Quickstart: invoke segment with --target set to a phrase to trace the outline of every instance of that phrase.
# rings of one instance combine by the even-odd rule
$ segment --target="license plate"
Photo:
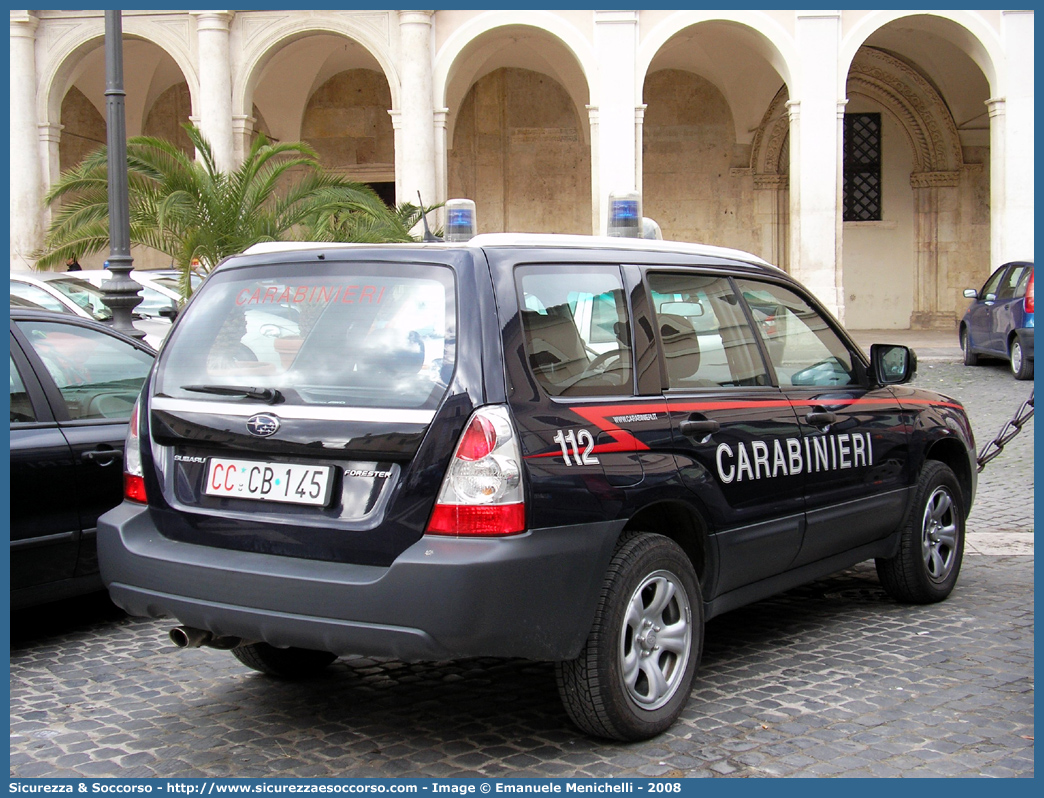
[[[324,506],[329,502],[331,486],[331,467],[281,463],[211,458],[208,465],[205,491],[207,495],[320,506]]]

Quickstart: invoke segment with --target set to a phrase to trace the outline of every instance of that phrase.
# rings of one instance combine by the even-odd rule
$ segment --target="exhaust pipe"
[[[230,650],[240,644],[241,639],[237,637],[225,636],[216,637],[209,631],[183,626],[179,626],[170,630],[169,636],[173,644],[179,648],[198,648],[204,646],[222,650]]]

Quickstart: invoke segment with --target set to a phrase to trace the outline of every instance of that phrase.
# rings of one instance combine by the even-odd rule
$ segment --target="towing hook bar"
[[[241,642],[240,638],[227,636],[214,636],[211,632],[191,627],[179,626],[170,630],[169,636],[173,644],[179,648],[198,648],[204,646],[222,650],[229,650],[238,646]]]

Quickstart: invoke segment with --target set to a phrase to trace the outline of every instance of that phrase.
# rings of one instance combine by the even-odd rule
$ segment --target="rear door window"
[[[239,386],[277,391],[281,400],[290,404],[435,409],[448,388],[455,359],[455,290],[451,270],[426,264],[368,264],[352,263],[240,269],[214,273],[193,301],[167,345],[155,390],[165,396],[200,399],[220,397],[222,388]]]
[[[627,307],[619,266],[559,265],[521,266],[516,272],[516,285],[519,298],[527,365],[530,372],[550,396],[629,395],[633,394],[630,338]]]

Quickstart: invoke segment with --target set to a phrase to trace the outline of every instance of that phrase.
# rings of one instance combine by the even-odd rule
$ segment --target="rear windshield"
[[[294,264],[214,272],[194,298],[165,347],[155,389],[162,396],[199,399],[221,399],[220,389],[231,386],[278,390],[285,402],[294,404],[423,409],[435,409],[445,393],[453,370],[455,351],[455,291],[451,270],[428,264]]]

